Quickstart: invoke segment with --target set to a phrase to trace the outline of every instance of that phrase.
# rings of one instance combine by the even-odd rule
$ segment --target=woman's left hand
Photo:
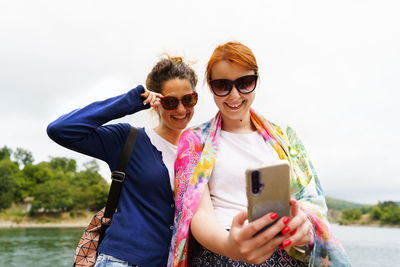
[[[286,249],[287,248],[295,246],[300,246],[307,245],[312,242],[313,234],[313,226],[309,220],[306,213],[301,209],[298,204],[295,200],[290,200],[291,208],[291,213],[292,217],[290,221],[287,225],[288,228],[285,227],[282,231],[282,234],[288,237],[282,242],[281,247]]]

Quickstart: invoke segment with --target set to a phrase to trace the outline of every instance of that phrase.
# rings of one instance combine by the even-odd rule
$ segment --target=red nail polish
[[[291,233],[290,231],[290,235],[294,235],[296,233],[297,229],[294,229]]]
[[[290,220],[290,218],[286,216],[284,216],[282,221],[284,221],[282,222],[286,225]]]
[[[286,226],[282,229],[281,233],[284,235],[287,234],[290,230],[291,229],[287,226]]]
[[[283,247],[288,247],[291,243],[291,241],[292,240],[288,239],[286,240],[282,243]]]
[[[270,218],[273,220],[274,220],[278,217],[277,213],[273,212],[270,214]]]
[[[290,204],[293,205],[294,205],[298,202],[296,200],[292,199],[291,201],[290,199]]]

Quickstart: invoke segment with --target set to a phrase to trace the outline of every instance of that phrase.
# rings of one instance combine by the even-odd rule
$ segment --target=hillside
[[[372,205],[362,204],[357,203],[343,200],[327,197],[326,196],[326,201],[328,208],[332,210],[336,210],[340,211],[348,209],[359,209],[372,207]]]

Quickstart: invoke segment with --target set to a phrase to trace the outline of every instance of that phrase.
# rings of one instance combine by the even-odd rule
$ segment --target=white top
[[[156,148],[158,150],[161,152],[163,161],[168,170],[170,182],[172,190],[173,192],[174,190],[174,163],[176,158],[177,152],[177,146],[172,144],[157,134],[153,129],[149,128],[145,128],[145,131],[149,138],[151,142]]]
[[[250,167],[264,163],[279,160],[278,154],[270,144],[266,143],[261,135],[258,131],[248,134],[236,134],[224,131],[221,131],[216,161],[209,182],[209,186],[211,198],[217,219],[225,229],[230,229],[233,217],[243,210],[247,210],[247,204],[245,174],[245,170]]]

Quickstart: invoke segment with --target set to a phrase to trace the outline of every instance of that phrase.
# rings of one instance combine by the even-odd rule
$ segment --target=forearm
[[[227,242],[229,234],[219,223],[213,212],[202,210],[198,210],[193,217],[190,228],[192,234],[201,245],[214,252],[220,254],[225,255],[229,254],[227,250]]]
[[[231,258],[234,253],[230,252],[229,239],[229,232],[222,227],[218,221],[213,208],[210,195],[208,186],[206,186],[202,197],[197,210],[192,219],[190,227],[192,234],[201,245],[214,252]]]
[[[131,90],[128,93],[107,99],[103,101],[98,101],[88,105],[83,108],[75,110],[62,116],[50,124],[47,129],[48,134],[54,141],[67,143],[80,140],[90,133],[96,128],[114,119],[117,119],[145,108],[145,107],[141,102],[140,94],[142,91],[140,86]]]
[[[126,115],[131,114],[148,107],[143,105],[140,95],[144,87],[140,86],[124,94],[102,101],[95,102],[83,108],[75,110],[62,116],[48,125],[47,132],[50,138],[57,143],[69,149],[105,160],[106,160],[107,148],[113,146],[115,150],[121,142],[123,143],[126,136],[128,125],[102,126],[104,124],[114,119],[120,118]]]

